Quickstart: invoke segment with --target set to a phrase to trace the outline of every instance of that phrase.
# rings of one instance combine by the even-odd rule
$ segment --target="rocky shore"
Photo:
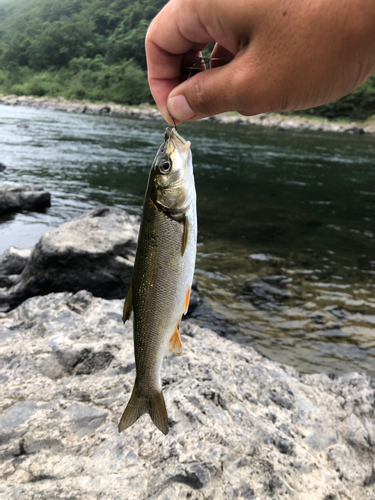
[[[125,297],[130,285],[133,268],[140,221],[139,217],[127,214],[124,210],[108,207],[98,207],[46,233],[32,249],[18,249],[12,245],[0,258],[0,311],[6,311],[17,306],[28,298],[53,292],[88,290],[95,296],[109,299]],[[192,290],[190,312],[197,307],[200,302],[197,290]]]
[[[366,375],[352,374],[332,379],[325,375],[301,375],[293,369],[265,359],[252,349],[222,338],[213,332],[184,322],[182,326],[183,355],[166,357],[163,367],[163,386],[169,414],[170,432],[166,437],[156,429],[147,415],[120,435],[117,430],[118,421],[131,393],[134,377],[134,363],[131,321],[124,327],[121,317],[123,301],[95,298],[85,290],[75,294],[61,293],[31,298],[10,313],[0,315],[1,352],[0,495],[3,499],[142,499],[273,499],[318,500],[375,499],[374,443],[375,429],[374,403],[375,381]]]
[[[237,113],[225,113],[208,118],[209,121],[220,123],[233,123],[246,125],[255,125],[278,128],[280,130],[305,130],[338,132],[356,134],[371,134],[375,133],[375,120],[371,120],[363,123],[357,122],[338,122],[320,118],[310,118],[294,115],[283,115],[276,113],[265,113],[250,117],[242,116]],[[88,114],[110,115],[115,116],[135,116],[147,119],[153,118],[162,119],[160,114],[156,107],[145,104],[138,106],[124,106],[113,103],[93,103],[82,101],[67,100],[62,97],[53,98],[26,96],[9,95],[7,96],[0,96],[0,104],[15,106],[25,106],[73,113]]]
[[[188,317],[181,325],[183,354],[166,356],[163,366],[163,387],[169,415],[170,432],[166,437],[157,430],[147,414],[120,435],[117,430],[118,421],[130,396],[135,376],[131,320],[124,326],[122,322],[123,301],[132,271],[139,219],[117,209],[103,207],[91,211],[45,234],[33,249],[23,251],[11,246],[0,258],[0,286],[3,300],[9,310],[0,313],[0,497],[5,500],[22,499],[150,499],[357,500],[375,500],[375,379],[369,375],[353,373],[338,377],[321,374],[303,375],[291,368],[265,358],[253,349],[193,324]]]
[[[7,310],[16,306],[27,298],[52,292],[67,291],[75,292],[82,289],[88,290],[97,296],[108,298],[120,298],[125,296],[130,284],[134,261],[138,232],[139,218],[128,214],[120,209],[103,207],[93,210],[46,233],[29,253],[26,259],[20,260],[20,251],[12,247],[0,257],[0,283],[4,284],[0,291],[0,310]]]
[[[23,186],[10,186],[0,187],[0,216],[7,213],[18,212],[24,210],[34,211],[43,210],[51,206],[51,194],[40,186],[30,185],[25,185]]]

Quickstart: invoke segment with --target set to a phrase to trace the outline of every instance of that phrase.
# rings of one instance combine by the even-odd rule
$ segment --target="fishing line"
[[[174,117],[171,115],[170,115],[172,118],[174,125],[174,127],[177,133],[177,127]]]

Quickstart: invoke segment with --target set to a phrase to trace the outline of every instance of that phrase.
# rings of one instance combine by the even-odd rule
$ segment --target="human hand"
[[[170,0],[150,25],[146,38],[146,51],[150,89],[157,105],[166,121],[172,124],[172,115],[178,122],[198,119],[234,109],[244,115],[253,115],[262,112],[300,110],[328,103],[350,93],[367,79],[375,70],[375,6],[373,0],[283,0],[192,0]],[[188,68],[210,42],[216,42],[212,55],[211,68],[184,81],[184,68]]]

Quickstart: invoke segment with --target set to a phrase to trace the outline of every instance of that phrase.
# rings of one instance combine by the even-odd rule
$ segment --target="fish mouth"
[[[188,153],[190,149],[191,143],[190,141],[186,141],[183,137],[178,134],[176,128],[172,128],[168,127],[165,132],[165,149],[168,154],[172,153],[175,148],[182,153]]]

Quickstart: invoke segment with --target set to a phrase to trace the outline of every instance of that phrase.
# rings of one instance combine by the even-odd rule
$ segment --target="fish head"
[[[150,176],[149,191],[152,200],[157,207],[177,218],[179,214],[183,215],[188,209],[191,203],[195,202],[195,191],[193,173],[192,156],[190,148],[191,143],[182,138],[174,128],[167,128],[165,134],[165,141],[160,147],[153,163]]]

